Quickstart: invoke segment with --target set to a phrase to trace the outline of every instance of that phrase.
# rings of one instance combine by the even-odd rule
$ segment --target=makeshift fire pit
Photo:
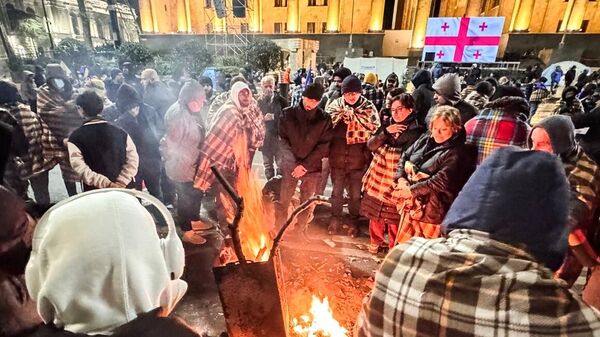
[[[238,229],[244,208],[244,201],[216,168],[212,167],[212,171],[230,196],[237,207],[234,219],[229,226],[232,238],[233,247],[238,260],[237,262],[217,267],[213,269],[226,322],[227,329],[230,337],[263,337],[267,336],[280,337],[290,336],[289,329],[290,324],[285,297],[285,288],[282,275],[281,261],[278,252],[278,246],[287,229],[299,213],[307,209],[315,203],[325,203],[325,199],[317,196],[309,199],[294,211],[274,239],[267,261],[261,262],[248,261],[244,255]]]

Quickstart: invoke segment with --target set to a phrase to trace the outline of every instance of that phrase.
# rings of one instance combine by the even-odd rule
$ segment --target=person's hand
[[[291,176],[297,179],[298,179],[302,177],[307,173],[307,169],[302,165],[298,165],[293,171]]]
[[[109,186],[109,188],[124,188],[127,186],[123,184],[118,182],[111,182]]]
[[[415,174],[417,170],[415,165],[409,161],[407,161],[404,166],[405,173],[409,176],[413,175]]]
[[[274,114],[270,113],[266,114],[265,113],[264,120],[267,121],[273,121],[274,119]]]
[[[390,134],[395,135],[393,134],[403,133],[407,128],[407,126],[402,124],[392,124],[386,128],[386,131]]]

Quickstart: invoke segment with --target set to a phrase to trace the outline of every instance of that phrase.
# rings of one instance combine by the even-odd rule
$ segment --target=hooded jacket
[[[596,107],[588,113],[570,116],[576,129],[589,127],[589,128],[586,134],[579,137],[579,142],[585,152],[593,158],[595,162],[600,164],[600,107]]]
[[[171,280],[171,274],[180,271],[174,266],[168,266],[152,215],[143,207],[137,198],[117,190],[103,192],[93,192],[67,199],[47,212],[37,225],[33,237],[33,250],[25,272],[25,277],[29,294],[37,303],[38,312],[46,324],[51,324],[70,332],[82,334],[109,334],[141,315],[160,307],[170,313],[187,289],[187,284],[179,279]],[[184,260],[170,262],[183,266]],[[70,240],[64,240],[66,234]],[[172,240],[180,240],[175,236]]]
[[[384,83],[384,90],[386,96],[390,90],[391,91],[394,87],[395,88],[399,86],[399,80],[398,75],[393,72],[387,76]],[[386,83],[390,80],[394,80],[396,84],[396,85],[392,87],[388,87]]]
[[[161,118],[163,118],[168,108],[174,103],[176,99],[171,94],[171,92],[167,86],[160,81],[149,83],[144,90],[143,101],[146,104],[152,107],[157,111]]]
[[[179,182],[192,182],[196,173],[196,169],[202,144],[206,133],[206,128],[202,120],[201,116],[191,113],[187,107],[187,103],[193,99],[196,95],[202,95],[204,89],[198,82],[192,80],[185,83],[180,92],[178,101],[171,106],[167,111],[165,118],[166,133],[161,142],[161,150],[164,159],[166,172],[170,179]]]
[[[425,121],[427,114],[429,110],[435,103],[433,99],[434,92],[432,86],[432,80],[431,73],[427,70],[419,70],[413,77],[411,81],[415,88],[412,95],[415,101],[415,109],[419,123],[422,125],[425,125]]]
[[[478,114],[478,110],[470,104],[460,98],[460,81],[458,75],[454,74],[445,74],[434,83],[432,89],[447,100],[447,104],[458,109],[460,113],[461,121],[463,125],[469,120]],[[429,111],[426,120],[427,122],[429,120],[429,116],[434,112],[437,105],[433,105]]]
[[[561,95],[561,100],[560,100],[557,112],[562,115],[574,116],[576,115],[583,114],[584,110],[580,100],[576,96],[579,90],[575,87],[571,86],[564,89]]]
[[[424,134],[404,152],[400,163],[398,175],[402,177],[406,177],[404,170],[405,165],[408,160],[415,165],[418,171],[428,174],[430,178],[411,184],[410,189],[413,197],[419,199],[423,207],[423,217],[417,220],[428,223],[440,224],[452,203],[475,168],[476,155],[474,147],[465,145],[466,134],[463,128],[443,144],[436,144],[429,132]]]

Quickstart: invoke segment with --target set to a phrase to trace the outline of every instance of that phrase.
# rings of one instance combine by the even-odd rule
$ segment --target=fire
[[[237,179],[235,183],[235,187],[238,193],[244,199],[244,213],[239,225],[240,238],[244,254],[248,260],[259,262],[263,262],[268,260],[270,250],[272,246],[272,238],[271,233],[274,227],[274,216],[264,207],[262,195],[262,184],[251,168],[246,137],[241,137],[234,143],[234,153],[239,170]],[[228,221],[232,221],[234,212],[234,205],[228,200],[224,204],[228,212]]]
[[[295,318],[292,320],[293,330],[298,336],[307,337],[348,337],[348,330],[341,326],[339,322],[334,318],[327,296],[321,301],[317,296],[313,295],[309,314],[300,316],[299,319]]]

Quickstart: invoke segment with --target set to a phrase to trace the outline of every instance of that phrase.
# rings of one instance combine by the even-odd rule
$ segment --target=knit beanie
[[[338,77],[342,79],[342,81],[347,77],[351,75],[352,73],[350,69],[343,67],[338,68],[333,74],[332,78],[337,76]]]
[[[524,98],[525,98],[525,95],[519,88],[512,86],[501,85],[497,87],[492,99],[496,99],[504,97],[513,96]]]
[[[530,148],[532,145],[531,136],[534,129],[541,128],[547,132],[550,138],[554,152],[559,155],[568,154],[576,147],[575,134],[575,129],[570,117],[562,115],[553,115],[543,119],[531,130],[528,141]]]
[[[134,87],[128,84],[124,83],[119,88],[117,92],[116,104],[118,109],[122,112],[125,112],[132,108],[136,106],[140,106],[142,103],[141,97]]]
[[[53,78],[57,78],[66,79],[66,74],[64,70],[60,65],[61,64],[48,64],[46,67],[46,75],[48,79]]]
[[[453,104],[457,103],[460,99],[460,88],[461,88],[459,76],[453,73],[449,73],[444,75],[437,80],[432,86],[435,91]]]
[[[13,104],[20,100],[19,92],[17,86],[12,81],[8,80],[0,80],[0,104]]]
[[[494,91],[494,88],[491,83],[490,83],[486,81],[478,82],[475,86],[475,91],[482,95],[484,95],[490,98]]]
[[[346,77],[342,83],[342,94],[349,93],[362,93],[362,87],[361,82],[356,76],[350,75],[350,76]]]
[[[304,97],[305,97],[316,100],[321,100],[322,97],[324,93],[324,89],[320,84],[316,83],[312,83],[306,87],[302,95]]]
[[[110,73],[112,79],[113,79],[119,74],[123,72],[118,68],[113,68]]]
[[[471,229],[488,233],[491,239],[524,249],[540,262],[555,272],[562,264],[567,248],[569,201],[569,186],[562,165],[556,156],[540,151],[528,151],[509,146],[498,149],[477,168],[451,206],[442,224],[442,233],[447,234],[454,229]]]
[[[197,81],[192,79],[185,82],[182,87],[180,91],[178,99],[179,103],[185,106],[191,101],[196,98],[201,97],[205,97],[204,87]]]
[[[378,82],[378,78],[376,74],[370,72],[365,75],[364,82],[370,84],[374,86],[377,86]]]

